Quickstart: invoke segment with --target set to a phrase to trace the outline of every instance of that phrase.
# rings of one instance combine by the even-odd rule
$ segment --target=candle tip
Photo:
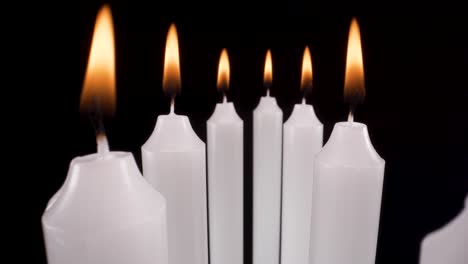
[[[227,98],[225,92],[223,95],[223,103],[227,103]]]
[[[266,91],[266,96],[269,97],[270,97],[270,90],[268,87]]]

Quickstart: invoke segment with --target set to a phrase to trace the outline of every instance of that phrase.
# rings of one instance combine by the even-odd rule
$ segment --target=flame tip
[[[363,61],[362,48],[359,24],[355,16],[351,20],[349,32],[347,52],[345,82],[345,101],[351,104],[351,105],[355,105],[363,101],[366,92],[365,91]]]
[[[175,23],[171,23],[167,34],[164,61],[163,87],[163,89],[167,95],[173,98],[180,92],[181,86],[180,69],[179,62],[180,64],[179,56],[179,52],[178,35]]]
[[[114,33],[112,15],[111,9],[109,4],[105,4],[100,7],[97,13],[87,67],[80,102],[80,111],[85,112],[102,112],[101,115],[111,116],[114,112],[115,108],[115,60]]]
[[[302,70],[301,87],[301,91],[306,92],[307,92],[312,89],[313,79],[313,71],[312,60],[310,50],[308,46],[306,46],[304,50],[303,57],[302,66]]]
[[[266,55],[265,61],[264,76],[264,85],[268,88],[270,88],[272,83],[272,58],[271,51],[272,50],[268,49]]]

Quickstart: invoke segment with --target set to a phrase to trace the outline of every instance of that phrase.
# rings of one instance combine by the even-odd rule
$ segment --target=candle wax
[[[348,263],[373,264],[375,260],[379,224],[382,190],[385,162],[377,153],[371,144],[366,125],[355,122],[342,122],[336,123],[330,138],[316,158],[313,182],[310,251],[310,264],[339,264]]]
[[[48,263],[53,264],[100,264],[104,263],[123,264],[133,263],[150,264],[158,263],[167,264],[166,204],[164,198],[148,184],[139,171],[132,155],[124,152],[110,152],[103,154],[96,154],[75,158],[71,163],[68,175],[63,185],[49,202],[43,215],[42,220]]]
[[[443,227],[427,235],[422,243],[420,263],[423,264],[438,264],[442,263],[453,264],[464,264],[468,263],[468,253],[467,249],[468,239],[468,195],[465,199],[465,205],[463,211],[451,221]]]
[[[312,191],[314,162],[312,162],[317,154],[322,149],[323,135],[323,126],[316,116],[312,105],[304,104],[296,104],[291,115],[284,125],[283,174],[282,193],[281,248],[281,263],[286,264],[308,264],[310,232],[310,225],[312,205]]]
[[[210,259],[212,263],[235,264],[243,264],[243,228],[243,122],[236,113],[233,103],[217,104],[213,114],[207,123],[208,149],[208,183],[210,239]]]
[[[178,115],[172,114],[159,116],[154,131],[142,148],[143,173],[147,180],[166,198],[167,204],[168,232],[169,264],[208,264],[207,216],[206,171],[205,144],[198,137],[193,130],[187,116]]]
[[[275,98],[269,96],[261,98],[260,102],[254,112],[253,133],[253,197],[253,264],[270,264],[279,262],[280,238],[280,219],[281,197],[282,130],[283,119],[281,110],[277,104]]]

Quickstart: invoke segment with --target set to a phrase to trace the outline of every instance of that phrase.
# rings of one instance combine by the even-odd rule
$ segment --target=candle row
[[[158,117],[154,131],[142,147],[143,179],[131,153],[110,151],[104,130],[103,121],[115,109],[115,67],[112,18],[110,8],[105,5],[98,14],[80,106],[81,110],[91,114],[95,123],[98,153],[76,158],[71,162],[69,172],[63,185],[48,203],[42,219],[48,264],[79,263],[201,264],[213,263],[240,264],[244,261],[243,190],[243,121],[237,114],[232,102],[227,102],[226,95],[207,122],[207,148],[193,130],[187,117],[174,113],[174,99],[181,89],[180,80],[178,40],[175,25],[171,26],[168,33],[164,65],[163,89],[172,98],[170,113]],[[375,259],[385,161],[376,152],[370,141],[366,125],[353,121],[354,108],[365,96],[361,43],[357,20],[352,20],[348,46],[345,88],[345,97],[350,106],[349,121],[335,124],[331,137],[322,149],[323,125],[315,114],[313,106],[305,103],[297,104],[288,120],[283,125],[283,115],[274,98],[268,94],[272,79],[271,52],[267,52],[265,71],[266,96],[262,97],[253,115],[253,264],[283,263],[288,264],[334,264],[351,263],[372,264]],[[227,51],[222,50],[218,74],[218,89],[225,94],[229,86],[229,61]],[[304,54],[301,89],[304,93],[312,87],[312,65],[310,51],[306,48]]]
[[[164,67],[163,89],[172,99],[170,114],[158,116],[154,131],[142,148],[143,180],[130,153],[109,151],[102,121],[115,109],[115,67],[112,18],[110,8],[105,5],[98,14],[80,105],[81,110],[92,115],[96,128],[98,153],[73,159],[65,183],[49,202],[42,220],[49,263],[180,263],[206,264],[208,260],[208,240],[210,244],[210,258],[213,263],[243,263],[243,122],[238,116],[232,103],[228,103],[225,96],[207,123],[208,151],[206,156],[205,145],[192,130],[188,117],[174,114],[174,99],[180,91],[180,79],[178,41],[175,25],[170,26],[167,39]],[[374,259],[379,217],[383,162],[370,145],[365,125],[350,121],[338,124],[325,148],[321,151],[323,126],[315,115],[313,107],[303,102],[295,107],[291,116],[283,126],[282,112],[269,92],[272,79],[272,59],[269,51],[266,58],[265,79],[267,95],[263,97],[254,112],[253,221],[253,263],[260,264],[280,262],[284,263],[307,264],[311,255],[312,263],[340,263],[344,259],[365,264]],[[346,91],[353,107],[363,96],[363,76],[358,25],[354,20],[351,29],[348,56]],[[221,55],[217,86],[223,93],[229,88],[229,63],[227,53],[224,49]],[[304,92],[312,87],[312,65],[310,51],[305,48],[301,88]],[[210,239],[208,239],[208,204]],[[319,153],[318,157],[314,167],[314,157]],[[205,167],[207,156],[208,172]]]

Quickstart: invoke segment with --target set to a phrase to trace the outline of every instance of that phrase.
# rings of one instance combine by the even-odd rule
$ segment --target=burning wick
[[[266,89],[266,96],[269,97],[270,97],[270,89],[272,85],[272,61],[271,52],[272,51],[268,50],[266,56],[265,62],[264,77],[264,85]]]
[[[109,152],[109,146],[105,131],[104,122],[104,116],[101,104],[101,98],[97,96],[93,96],[91,103],[88,107],[90,121],[93,126],[95,131],[96,139],[97,150],[98,154],[104,154]]]
[[[229,89],[230,70],[229,59],[228,54],[226,49],[223,49],[221,53],[220,58],[218,69],[217,87],[218,91],[222,92],[223,94],[223,103],[226,103],[227,101],[226,93]]]
[[[345,100],[350,106],[348,117],[348,122],[353,124],[356,106],[364,100],[366,92],[365,87],[364,78],[363,61],[360,32],[358,23],[356,19],[357,18],[353,18],[350,27],[347,54],[345,81],[344,94]]]
[[[310,51],[308,47],[306,45],[303,56],[302,69],[301,87],[302,97],[302,104],[306,104],[306,100],[305,98],[307,93],[308,93],[312,90],[313,84],[313,78],[312,61]]]
[[[165,54],[164,63],[163,86],[164,91],[171,99],[170,114],[174,114],[175,97],[179,93],[181,88],[181,84],[179,60],[179,51],[177,31],[175,24],[171,24],[167,34]]]
[[[171,115],[174,114],[175,97],[171,97],[170,109],[170,113]]]
[[[350,106],[350,110],[348,116],[348,121],[349,123],[353,123],[354,121],[354,107]]]
[[[104,126],[104,120],[113,115],[115,110],[115,62],[114,35],[111,8],[105,4],[99,11],[97,16],[87,68],[80,103],[80,112],[88,114],[95,131],[96,137],[97,151],[99,155],[109,152],[109,145],[106,136]]]
[[[101,132],[96,135],[97,140],[97,150],[98,154],[104,154],[109,152],[109,146],[107,138],[104,132]]]

